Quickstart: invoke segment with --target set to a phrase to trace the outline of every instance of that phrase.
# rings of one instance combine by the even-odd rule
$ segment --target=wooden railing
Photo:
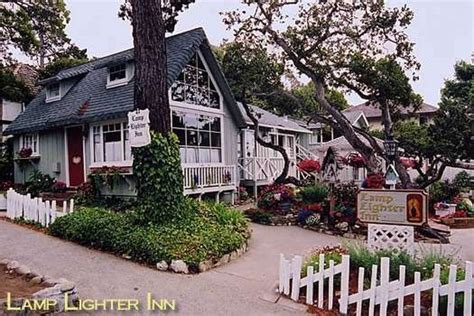
[[[237,186],[236,173],[236,165],[204,165],[202,166],[182,166],[183,170],[184,180],[184,189],[187,190],[197,190],[200,188],[219,187],[226,186]]]
[[[239,158],[239,166],[241,173],[241,177],[243,180],[264,181],[272,181],[276,179],[281,173],[284,166],[284,162],[283,158],[263,157],[252,157],[248,158]],[[291,158],[288,176],[296,177],[296,160]]]

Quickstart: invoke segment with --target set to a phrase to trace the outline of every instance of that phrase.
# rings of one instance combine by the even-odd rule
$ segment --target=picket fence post
[[[306,304],[311,305],[314,303],[313,291],[314,285],[313,287],[314,279],[314,267],[311,265],[310,264],[307,268],[307,277],[306,296]]]
[[[448,284],[448,298],[447,315],[450,316],[454,316],[455,306],[455,286],[456,282],[457,266],[455,265],[450,265],[449,271]]]
[[[330,260],[329,263],[329,291],[328,289],[329,293],[328,299],[329,303],[328,305],[328,309],[331,310],[333,309],[334,291],[334,260]]]
[[[400,265],[399,268],[399,281],[398,304],[398,313],[399,315],[403,315],[404,304],[405,288],[405,278],[406,268],[404,265]]]
[[[350,263],[350,259],[349,255],[342,255],[342,260],[341,265],[342,263],[341,280],[341,285],[340,306],[340,313],[344,315],[348,314],[347,313],[348,308],[349,290],[349,283]]]
[[[300,289],[301,272],[302,262],[302,257],[300,256],[295,256],[292,261],[292,281],[291,298],[293,301],[297,301],[299,297]]]
[[[464,314],[467,315],[472,315],[472,289],[474,288],[473,269],[473,263],[470,261],[466,261],[465,276],[464,300]]]
[[[318,288],[318,308],[322,309],[323,307],[324,300],[323,296],[324,292],[324,273],[325,265],[324,267],[325,261],[325,255],[320,253],[319,258],[319,269]]]

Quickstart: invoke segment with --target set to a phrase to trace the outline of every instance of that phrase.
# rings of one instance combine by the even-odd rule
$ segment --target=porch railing
[[[213,187],[230,186],[237,187],[236,166],[234,165],[204,165],[202,166],[182,166],[183,170],[184,180],[184,190]]]
[[[252,157],[248,158],[239,158],[239,166],[241,174],[241,178],[244,180],[263,181],[272,181],[276,179],[281,173],[284,166],[284,162],[283,158],[271,157]],[[288,176],[296,177],[296,160],[291,158]]]

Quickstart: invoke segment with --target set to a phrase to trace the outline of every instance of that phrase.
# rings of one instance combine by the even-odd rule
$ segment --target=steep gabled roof
[[[286,117],[282,117],[265,110],[259,107],[253,105],[249,105],[250,109],[254,112],[257,117],[259,122],[259,126],[264,127],[276,128],[278,129],[285,130],[302,133],[311,133],[311,131],[301,126],[295,122],[291,120]],[[253,125],[252,121],[246,114],[245,110],[243,106],[240,102],[237,102],[238,106],[248,125]]]
[[[134,81],[133,77],[127,85],[106,89],[108,72],[107,67],[117,64],[133,60],[133,48],[118,53],[93,60],[88,63],[62,70],[55,76],[42,81],[43,84],[69,79],[74,84],[61,100],[45,103],[46,93],[45,88],[33,99],[22,114],[7,128],[6,133],[11,134],[44,130],[56,127],[106,120],[125,116],[127,112],[133,109],[134,101]],[[167,82],[169,87],[177,79],[182,70],[199,48],[216,80],[226,102],[238,126],[245,126],[245,121],[236,104],[235,100],[211,50],[203,28],[198,28],[189,31],[171,36],[167,38],[167,61],[168,75]]]
[[[371,105],[367,102],[365,102],[358,105],[352,106],[345,110],[344,109],[344,113],[359,112],[363,112],[367,118],[377,118],[381,117],[381,111],[378,107]],[[423,103],[418,110],[414,112],[411,106],[407,108],[402,108],[400,112],[405,115],[415,113],[421,114],[422,113],[432,113],[437,112],[438,108],[427,103]]]

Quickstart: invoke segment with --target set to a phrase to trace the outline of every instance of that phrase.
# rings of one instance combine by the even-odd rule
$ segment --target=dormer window
[[[127,83],[128,82],[127,69],[126,64],[119,64],[121,65],[117,65],[109,67],[109,74],[108,78],[107,87],[111,87],[123,85]]]
[[[46,90],[46,102],[50,102],[60,100],[61,96],[60,85],[59,81],[58,83],[55,83],[48,86]]]

